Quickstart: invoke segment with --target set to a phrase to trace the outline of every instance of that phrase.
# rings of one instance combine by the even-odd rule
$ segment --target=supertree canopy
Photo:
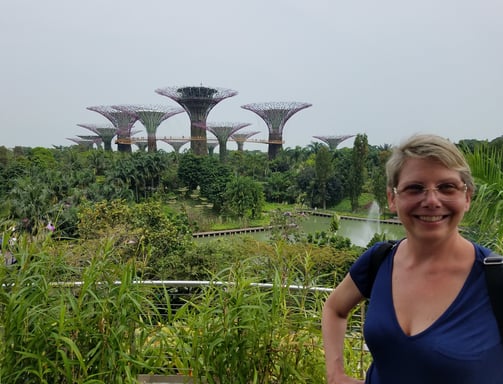
[[[250,131],[248,132],[241,132],[232,134],[231,137],[237,144],[237,147],[238,151],[243,151],[244,143],[245,142],[251,137],[259,133],[261,131]]]
[[[207,143],[208,151],[209,155],[213,155],[214,151],[215,148],[219,145],[218,141],[207,141]]]
[[[227,142],[232,135],[239,130],[245,127],[250,125],[250,123],[245,123],[237,122],[233,123],[225,122],[219,123],[215,122],[206,123],[206,129],[214,135],[217,139],[219,147],[219,154],[221,162],[225,162],[227,154]],[[202,128],[205,126],[201,124]]]
[[[163,141],[168,144],[173,148],[176,153],[179,153],[181,147],[191,141],[188,139],[176,139],[162,138],[161,141]]]
[[[77,135],[80,139],[85,140],[91,141],[99,147],[101,147],[102,141],[101,137],[96,135]]]
[[[80,146],[85,148],[88,149],[92,149],[95,142],[92,140],[88,140],[72,138],[68,138],[66,139],[72,141]]]
[[[221,88],[212,88],[201,86],[176,86],[156,89],[155,92],[166,97],[170,98],[183,107],[189,116],[191,123],[191,148],[195,155],[204,155],[208,154],[206,129],[196,124],[201,123],[205,124],[209,113],[213,107],[221,101],[225,99],[236,95],[237,91]]]
[[[145,152],[147,151],[148,145],[148,140],[134,140],[134,144],[137,146],[140,151]]]
[[[244,109],[250,110],[260,116],[265,122],[269,131],[269,144],[268,153],[269,159],[274,159],[279,151],[282,147],[283,139],[282,135],[285,123],[296,113],[301,110],[312,106],[312,104],[300,102],[267,102],[263,103],[254,103],[241,106]]]
[[[148,152],[153,152],[157,151],[157,143],[156,132],[160,124],[165,120],[174,115],[184,112],[183,108],[155,105],[119,105],[113,107],[119,111],[128,113],[137,118],[144,126],[147,132],[148,148]]]
[[[136,121],[138,120],[138,117],[131,114],[127,112],[120,111],[112,106],[91,106],[86,109],[99,113],[109,120],[112,124],[117,130],[117,136],[118,150],[122,152],[130,152],[132,151],[130,139],[131,137],[131,129]]]
[[[356,135],[340,135],[336,136],[313,136],[313,137],[323,141],[324,142],[328,145],[331,150],[335,150],[339,144],[348,139],[355,136]]]
[[[107,126],[92,124],[76,124],[79,126],[87,129],[101,137],[104,147],[105,151],[112,151],[112,146],[111,146],[113,138],[117,134],[117,129],[113,126]]]

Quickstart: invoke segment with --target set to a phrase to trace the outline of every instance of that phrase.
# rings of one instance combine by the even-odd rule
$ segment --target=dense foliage
[[[200,204],[211,208],[214,215],[233,218],[255,218],[260,216],[265,202],[295,204],[310,208],[331,208],[349,195],[348,180],[361,180],[361,168],[359,178],[351,177],[352,150],[329,150],[325,145],[315,145],[305,148],[284,149],[274,160],[268,161],[266,153],[231,151],[227,161],[223,164],[216,156],[196,156],[189,151],[183,154],[167,153],[162,151],[129,153],[98,150],[85,150],[79,147],[57,148],[16,148],[12,151],[1,147],[0,160],[0,218],[11,221],[19,229],[33,232],[50,222],[57,223],[56,229],[61,237],[74,238],[80,237],[78,230],[78,213],[83,203],[98,203],[102,201],[124,200],[128,205],[154,199],[164,203],[174,199],[189,199],[196,194]],[[370,148],[371,152],[378,150]],[[363,184],[360,189],[367,187]]]
[[[333,285],[340,280],[350,262],[357,255],[357,250],[339,252],[334,248],[311,244],[298,245],[280,241],[273,244],[260,243],[247,237],[239,237],[231,242],[218,240],[196,245],[188,251],[183,261],[170,267],[174,274],[189,279],[209,280],[208,286],[200,285],[190,290],[177,286],[141,285],[144,277],[137,259],[128,256],[127,241],[116,242],[121,236],[110,235],[108,241],[89,238],[84,242],[63,242],[53,237],[51,233],[42,233],[32,237],[23,234],[11,248],[17,260],[13,265],[0,264],[0,381],[12,383],[134,383],[138,374],[189,374],[198,379],[205,377],[207,383],[299,383],[324,382],[324,363],[319,323],[320,309],[328,291],[311,289],[316,286]],[[108,216],[117,216],[115,220],[126,225],[120,215],[121,201],[113,203]],[[98,214],[94,222],[98,233],[110,231],[110,222],[100,220]],[[348,341],[361,346],[361,337]]]
[[[0,263],[0,383],[112,383],[133,382],[138,373],[190,373],[197,379],[205,376],[208,383],[301,383],[324,382],[324,367],[319,326],[320,309],[326,293],[310,289],[314,287],[332,287],[339,282],[362,250],[338,235],[336,216],[327,230],[313,234],[302,234],[296,225],[301,216],[280,208],[264,212],[265,204],[287,205],[291,208],[333,208],[345,199],[359,214],[359,195],[370,194],[383,210],[385,204],[384,167],[390,149],[368,146],[364,135],[355,140],[355,149],[330,150],[321,145],[282,150],[272,162],[261,152],[230,152],[224,165],[216,157],[156,152],[121,153],[73,148],[16,148],[12,151],[0,146],[0,222],[2,256],[14,257],[15,264]],[[502,146],[471,142],[463,146],[477,182],[477,191],[463,226],[468,236],[503,253]],[[192,239],[192,232],[209,229],[217,222],[231,220],[244,224],[265,218],[272,228],[269,242],[259,242],[247,237],[197,242]],[[348,340],[350,368],[360,377],[368,361],[359,332]],[[137,283],[146,279],[195,280],[211,282],[180,296],[183,288],[145,286]],[[351,328],[357,330],[362,325],[357,318]],[[383,239],[382,234],[376,234],[371,243]],[[299,287],[293,294],[286,286]]]

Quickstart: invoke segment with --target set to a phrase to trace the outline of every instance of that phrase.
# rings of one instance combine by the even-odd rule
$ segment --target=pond
[[[384,223],[377,220],[358,220],[341,218],[340,223],[340,227],[337,234],[350,239],[353,244],[365,247],[372,238],[375,233],[385,233],[389,239],[399,239],[405,236],[405,230],[401,224],[396,224]],[[318,216],[310,215],[300,223],[300,225],[305,233],[313,233],[321,231],[328,231],[330,227],[331,217]]]
[[[385,233],[388,239],[399,239],[405,236],[403,225],[394,223],[384,223],[378,220],[372,219],[350,219],[342,217],[340,221],[340,227],[337,234],[350,239],[353,244],[360,246],[365,247],[372,238],[375,233]],[[299,221],[299,225],[302,231],[309,234],[323,231],[328,232],[330,227],[331,216],[307,215]],[[246,236],[250,236],[260,241],[267,241],[270,232],[264,231],[257,232],[247,233]],[[198,241],[207,241],[213,237],[198,238]],[[236,234],[229,235],[221,236],[236,236]]]

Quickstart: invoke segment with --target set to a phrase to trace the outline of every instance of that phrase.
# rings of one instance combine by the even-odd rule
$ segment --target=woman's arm
[[[324,305],[322,313],[322,329],[328,384],[354,384],[363,382],[347,376],[344,370],[344,340],[347,328],[347,318],[350,312],[357,304],[363,300],[363,296],[353,281],[349,274],[348,274],[329,296]]]

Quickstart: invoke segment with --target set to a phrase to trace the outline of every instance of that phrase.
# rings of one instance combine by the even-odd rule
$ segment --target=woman
[[[386,166],[388,203],[391,211],[396,213],[406,230],[406,237],[398,243],[379,267],[373,286],[368,277],[370,257],[376,246],[363,253],[351,268],[349,273],[330,295],[323,308],[322,325],[328,384],[364,383],[344,373],[343,349],[348,313],[366,297],[371,297],[364,326],[364,337],[374,360],[367,374],[365,383],[376,384],[480,384],[503,384],[503,349],[488,295],[482,261],[489,250],[467,240],[459,233],[458,226],[470,205],[474,184],[469,168],[463,156],[456,146],[447,140],[434,135],[415,135],[395,149]]]

